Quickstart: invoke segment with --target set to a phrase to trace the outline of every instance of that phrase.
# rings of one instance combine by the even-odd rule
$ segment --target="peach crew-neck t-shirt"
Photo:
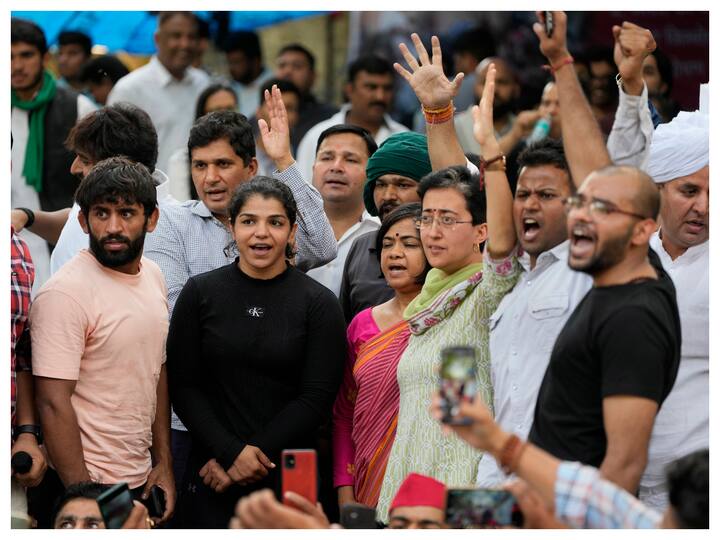
[[[159,267],[152,261],[143,257],[139,274],[130,275],[102,266],[88,250],[83,250],[53,275],[40,291],[32,304],[30,318],[34,376],[77,381],[71,401],[78,420],[85,463],[93,481],[104,483],[127,482],[132,489],[145,483],[151,469],[152,424],[155,417],[158,379],[165,357],[165,344],[168,331],[168,313],[166,287]]]

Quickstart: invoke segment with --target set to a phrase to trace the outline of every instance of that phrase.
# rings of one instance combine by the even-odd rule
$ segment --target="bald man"
[[[656,414],[673,386],[679,367],[681,332],[674,286],[655,252],[648,247],[656,226],[660,203],[659,192],[648,175],[636,168],[608,166],[590,174],[575,194],[567,199],[570,268],[592,276],[593,287],[573,312],[557,339],[539,393],[529,440],[558,458],[598,467],[605,478],[635,494],[647,460],[647,450]]]

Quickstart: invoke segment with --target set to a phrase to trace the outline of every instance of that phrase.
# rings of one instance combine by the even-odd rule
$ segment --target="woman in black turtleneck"
[[[184,487],[186,506],[177,509],[182,527],[226,528],[238,498],[258,489],[270,487],[280,496],[280,453],[285,448],[312,448],[318,427],[328,418],[341,380],[346,351],[345,327],[339,303],[331,291],[288,264],[295,232],[297,211],[290,189],[280,182],[263,176],[238,187],[230,205],[231,226],[240,256],[233,264],[188,279],[175,305],[166,346],[172,403],[176,412],[194,438]]]

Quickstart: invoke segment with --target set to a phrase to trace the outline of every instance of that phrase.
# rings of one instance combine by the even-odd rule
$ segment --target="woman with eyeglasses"
[[[442,350],[449,346],[470,346],[476,350],[476,384],[486,403],[492,403],[492,387],[490,378],[489,337],[488,320],[505,294],[513,288],[519,277],[519,267],[515,253],[516,236],[512,216],[512,199],[499,146],[494,134],[492,116],[495,70],[490,67],[480,106],[474,110],[476,137],[486,156],[480,178],[471,174],[466,167],[455,166],[432,173],[421,180],[418,191],[421,198],[422,212],[417,224],[424,251],[432,268],[421,291],[404,312],[412,335],[397,368],[400,401],[397,430],[381,490],[377,511],[379,520],[387,521],[389,504],[404,478],[411,472],[428,475],[450,486],[473,485],[481,455],[453,435],[446,437],[429,412],[432,394],[439,388],[438,369]]]
[[[397,420],[399,394],[396,376],[398,362],[407,345],[410,332],[403,315],[406,307],[420,292],[430,267],[424,254],[416,221],[420,215],[420,203],[410,203],[398,207],[385,217],[377,235],[376,250],[383,276],[395,293],[392,299],[380,305],[366,309],[357,314],[349,325],[347,334],[349,347],[345,376],[336,400],[333,413],[333,432],[334,484],[338,489],[339,505],[355,501],[373,508],[377,503],[387,462],[394,439]]]

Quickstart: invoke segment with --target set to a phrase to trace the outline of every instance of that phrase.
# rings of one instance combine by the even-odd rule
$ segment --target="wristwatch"
[[[41,427],[39,425],[27,424],[17,426],[12,427],[12,437],[13,441],[17,440],[17,439],[20,434],[27,433],[33,434],[36,438],[38,444],[43,444],[43,439]]]

